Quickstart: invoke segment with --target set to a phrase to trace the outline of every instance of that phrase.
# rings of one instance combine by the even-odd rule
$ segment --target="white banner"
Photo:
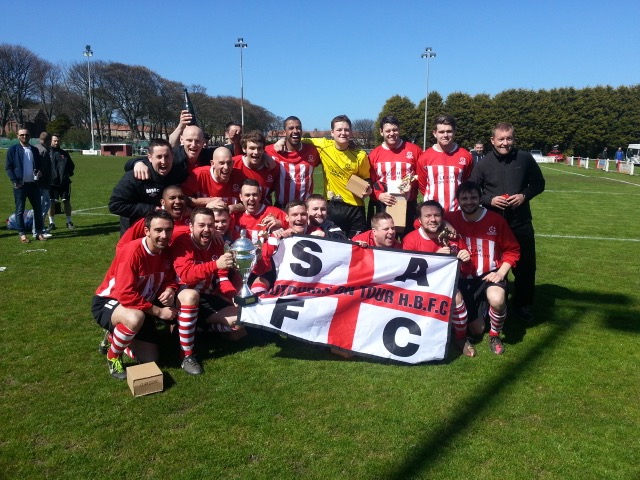
[[[242,308],[240,321],[245,325],[262,327],[313,343],[333,346],[360,354],[414,364],[444,358],[454,290],[457,280],[458,262],[455,256],[432,254],[388,249],[364,248],[348,243],[311,236],[297,236],[283,240],[274,256],[278,274],[276,282],[268,294],[261,296],[257,304]]]

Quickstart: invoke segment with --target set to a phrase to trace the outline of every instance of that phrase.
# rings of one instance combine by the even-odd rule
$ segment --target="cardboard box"
[[[369,186],[369,182],[355,175],[351,175],[347,183],[346,188],[348,190],[358,197],[363,198],[365,192]]]
[[[127,381],[131,391],[134,396],[141,396],[163,391],[163,374],[155,362],[151,362],[133,366],[127,368]]]
[[[406,227],[407,201],[404,195],[394,195],[396,202],[394,205],[385,207],[385,212],[392,216],[395,225],[398,229]]]

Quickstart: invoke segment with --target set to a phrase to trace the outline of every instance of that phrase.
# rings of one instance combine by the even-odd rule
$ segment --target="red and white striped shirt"
[[[481,277],[500,268],[503,262],[508,262],[513,268],[520,257],[520,247],[509,226],[502,216],[494,212],[489,211],[481,207],[483,212],[477,221],[467,221],[462,211],[450,212],[444,217],[464,239],[471,256],[471,260],[473,267],[473,274],[465,274],[465,278]]]
[[[233,157],[233,169],[241,172],[246,178],[255,180],[259,183],[262,193],[262,202],[268,205],[271,205],[271,194],[274,188],[278,172],[276,168],[270,170],[263,166],[257,170],[255,170],[246,165],[243,159],[243,155]]]
[[[273,158],[279,164],[278,177],[274,186],[276,200],[279,205],[286,206],[290,201],[297,200],[303,201],[313,193],[313,176],[314,168],[320,164],[320,158],[318,153],[316,147],[310,144],[302,144],[301,150],[290,152],[286,151],[276,152],[272,145],[265,146],[265,152]]]
[[[473,166],[472,155],[466,150],[458,146],[449,154],[432,147],[423,152],[417,163],[417,170],[419,189],[425,200],[436,200],[442,205],[445,211],[453,211],[459,209],[455,194],[457,187],[470,177]]]
[[[96,295],[116,299],[126,308],[145,310],[151,307],[157,296],[169,287],[176,289],[175,275],[168,249],[164,249],[160,253],[154,254],[148,249],[145,237],[130,242],[117,251],[114,259],[107,272],[103,281],[96,291]]]
[[[417,145],[407,142],[403,142],[399,148],[394,149],[390,149],[384,144],[379,146],[372,150],[369,156],[371,171],[371,180],[374,187],[374,194],[377,198],[378,194],[386,191],[390,182],[399,182],[410,174],[412,176],[416,174],[416,164],[422,152],[422,150]],[[417,200],[418,184],[413,182],[407,200]]]

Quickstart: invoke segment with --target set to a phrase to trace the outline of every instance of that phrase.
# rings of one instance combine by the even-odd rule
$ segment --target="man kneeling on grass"
[[[430,253],[455,254],[462,263],[461,268],[463,272],[471,268],[470,260],[471,256],[463,239],[447,230],[443,220],[444,210],[440,203],[434,200],[429,200],[422,203],[418,208],[420,227],[407,234],[404,238],[402,244],[404,250],[411,250]],[[455,307],[452,313],[452,320],[455,344],[465,356],[473,357],[477,354],[475,348],[467,338],[467,309],[460,290],[456,289],[455,296]]]
[[[99,325],[111,333],[111,342],[106,354],[110,374],[117,379],[126,380],[126,373],[122,361],[122,354],[126,351],[128,355],[143,363],[157,360],[158,354],[156,319],[171,322],[177,317],[177,311],[173,307],[176,288],[175,275],[167,248],[170,242],[173,230],[173,218],[165,211],[155,211],[146,215],[144,237],[130,242],[118,251],[102,283],[97,290],[92,302],[92,314]]]
[[[176,237],[172,245],[173,263],[180,286],[178,297],[179,312],[178,317],[178,330],[183,357],[182,368],[189,374],[202,374],[202,368],[193,353],[196,325],[205,330],[229,332],[237,326],[238,307],[233,304],[232,297],[237,291],[228,279],[228,271],[233,265],[232,253],[225,253],[223,245],[212,241],[216,231],[214,213],[211,209],[198,207],[191,214],[190,235],[184,234]]]
[[[492,352],[499,355],[503,353],[504,347],[500,336],[507,314],[506,296],[507,286],[507,274],[520,258],[520,247],[509,226],[502,216],[480,206],[481,189],[476,183],[469,181],[461,183],[456,192],[456,198],[461,210],[447,213],[446,218],[464,239],[470,253],[473,267],[472,272],[462,276],[459,282],[459,288],[463,295],[470,319],[469,328],[471,334],[478,338],[484,333],[484,316],[488,315],[490,325],[489,338],[489,345]]]

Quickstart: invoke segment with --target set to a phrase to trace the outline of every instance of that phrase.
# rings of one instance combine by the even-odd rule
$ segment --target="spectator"
[[[20,240],[23,244],[31,242],[25,234],[24,211],[27,198],[31,204],[33,210],[36,234],[37,239],[45,242],[43,214],[41,207],[40,189],[36,183],[42,175],[42,161],[38,149],[29,144],[30,135],[27,129],[22,128],[18,132],[19,143],[10,147],[7,152],[5,167],[8,176],[13,185],[13,191],[15,207],[15,214]]]
[[[474,168],[484,157],[484,145],[482,141],[477,141],[475,144],[474,149],[472,152]]]
[[[71,190],[71,179],[70,177],[74,175],[75,165],[68,153],[60,147],[61,140],[59,135],[53,134],[51,140],[51,182],[50,195],[53,202],[49,210],[49,221],[50,229],[55,229],[55,204],[58,200],[62,201],[68,229],[74,229],[75,227],[72,221]]]
[[[44,222],[44,218],[47,214],[51,205],[50,192],[52,168],[51,151],[51,135],[47,132],[42,132],[39,137],[39,142],[36,146],[40,154],[42,160],[41,165],[42,174],[37,183],[40,190],[41,206],[43,217],[43,224]],[[37,236],[34,221],[33,228],[33,234],[34,238]],[[50,238],[52,234],[46,232],[42,234],[47,238]]]

